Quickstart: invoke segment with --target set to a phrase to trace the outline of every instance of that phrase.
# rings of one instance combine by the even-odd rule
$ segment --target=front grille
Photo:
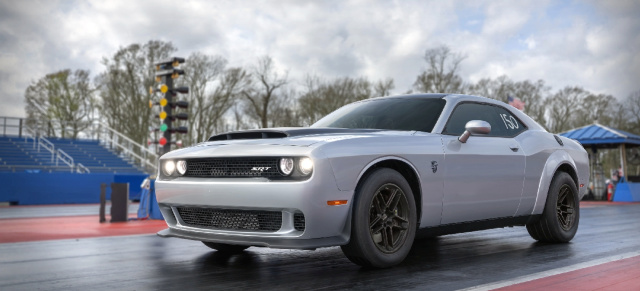
[[[198,207],[177,207],[178,212],[183,222],[188,226],[230,230],[243,230],[266,231],[277,231],[281,228],[282,222],[282,213],[278,211],[235,210],[229,209],[204,208]]]
[[[295,213],[294,216],[294,228],[299,231],[304,231],[305,229],[305,219],[304,214],[300,213]]]
[[[206,159],[193,159],[187,160],[187,170],[184,176],[189,177],[276,177],[284,177],[279,171],[278,166],[279,158],[208,158]]]

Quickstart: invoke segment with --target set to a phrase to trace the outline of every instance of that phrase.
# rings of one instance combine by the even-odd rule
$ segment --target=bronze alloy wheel
[[[559,222],[561,227],[565,230],[570,230],[575,220],[575,213],[574,209],[575,203],[575,199],[574,195],[569,186],[565,184],[561,188],[558,194],[558,197],[556,207],[557,218]]]
[[[370,206],[369,227],[371,238],[378,249],[385,253],[393,253],[403,246],[407,236],[407,232],[409,225],[409,208],[406,196],[400,187],[394,184],[383,184],[375,193]]]

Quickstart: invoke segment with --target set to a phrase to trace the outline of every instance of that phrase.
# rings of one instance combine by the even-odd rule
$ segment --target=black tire
[[[346,257],[354,263],[365,267],[384,268],[393,266],[402,262],[410,251],[415,237],[417,222],[416,207],[412,191],[408,183],[401,174],[394,170],[386,168],[380,168],[368,175],[357,189],[352,208],[351,235],[349,243],[341,247]]]
[[[241,253],[242,252],[250,246],[238,245],[234,245],[219,243],[212,242],[202,241],[203,244],[212,249],[214,249],[218,251],[219,252],[231,254]]]
[[[565,243],[570,241],[575,235],[577,231],[579,222],[579,204],[577,188],[575,182],[570,175],[564,172],[557,172],[552,180],[544,209],[541,218],[537,221],[526,225],[528,231],[532,238],[542,242],[555,243]]]

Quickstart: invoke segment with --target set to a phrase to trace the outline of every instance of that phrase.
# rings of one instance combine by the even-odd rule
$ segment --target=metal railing
[[[76,172],[79,173],[90,173],[90,170],[82,164],[81,163],[77,163],[79,164],[76,164]]]
[[[61,161],[68,165],[71,169],[71,172],[73,172],[74,166],[74,159],[69,155],[67,153],[60,149],[57,149],[56,154],[56,165],[57,167],[59,165],[59,161]]]
[[[36,140],[36,135],[31,128],[25,126],[24,129],[24,135],[25,143],[29,142],[28,141],[28,139],[32,139],[33,141],[33,147],[35,150],[37,141]]]
[[[153,173],[157,172],[157,165],[158,155],[143,145],[133,140],[121,133],[101,122],[94,122],[91,129],[92,131],[92,136],[99,140],[104,146],[115,150],[131,160],[149,173]]]
[[[20,138],[22,137],[22,133],[24,124],[24,120],[23,118],[11,117],[6,117],[2,116],[4,117],[0,117],[0,127],[2,132],[2,136],[12,135],[16,135]]]
[[[40,152],[41,147],[46,149],[47,150],[51,153],[51,161],[53,164],[55,157],[55,148],[53,144],[50,141],[43,137],[39,137],[38,139],[37,148],[38,152]]]
[[[60,160],[67,165],[70,172],[74,172],[75,171],[79,173],[89,173],[89,171],[86,167],[82,166],[83,170],[79,168],[74,165],[74,159],[64,151],[61,149],[56,150],[54,144],[47,139],[43,137],[39,137],[36,139],[34,138],[37,144],[38,153],[42,147],[52,154],[51,159],[52,164],[55,160],[55,167],[58,168]],[[33,145],[36,147],[36,144]]]

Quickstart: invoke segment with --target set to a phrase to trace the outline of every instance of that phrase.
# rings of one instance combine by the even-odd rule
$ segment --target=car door
[[[444,190],[442,224],[448,224],[514,216],[519,204],[523,187],[525,164],[525,156],[518,143],[513,137],[527,129],[509,111],[501,107],[491,104],[465,102],[457,105],[453,111],[443,131],[443,142],[445,157]],[[466,123],[472,120],[482,120],[488,122],[491,126],[491,132],[486,135],[473,135],[464,143],[458,141],[458,137],[464,132]]]

